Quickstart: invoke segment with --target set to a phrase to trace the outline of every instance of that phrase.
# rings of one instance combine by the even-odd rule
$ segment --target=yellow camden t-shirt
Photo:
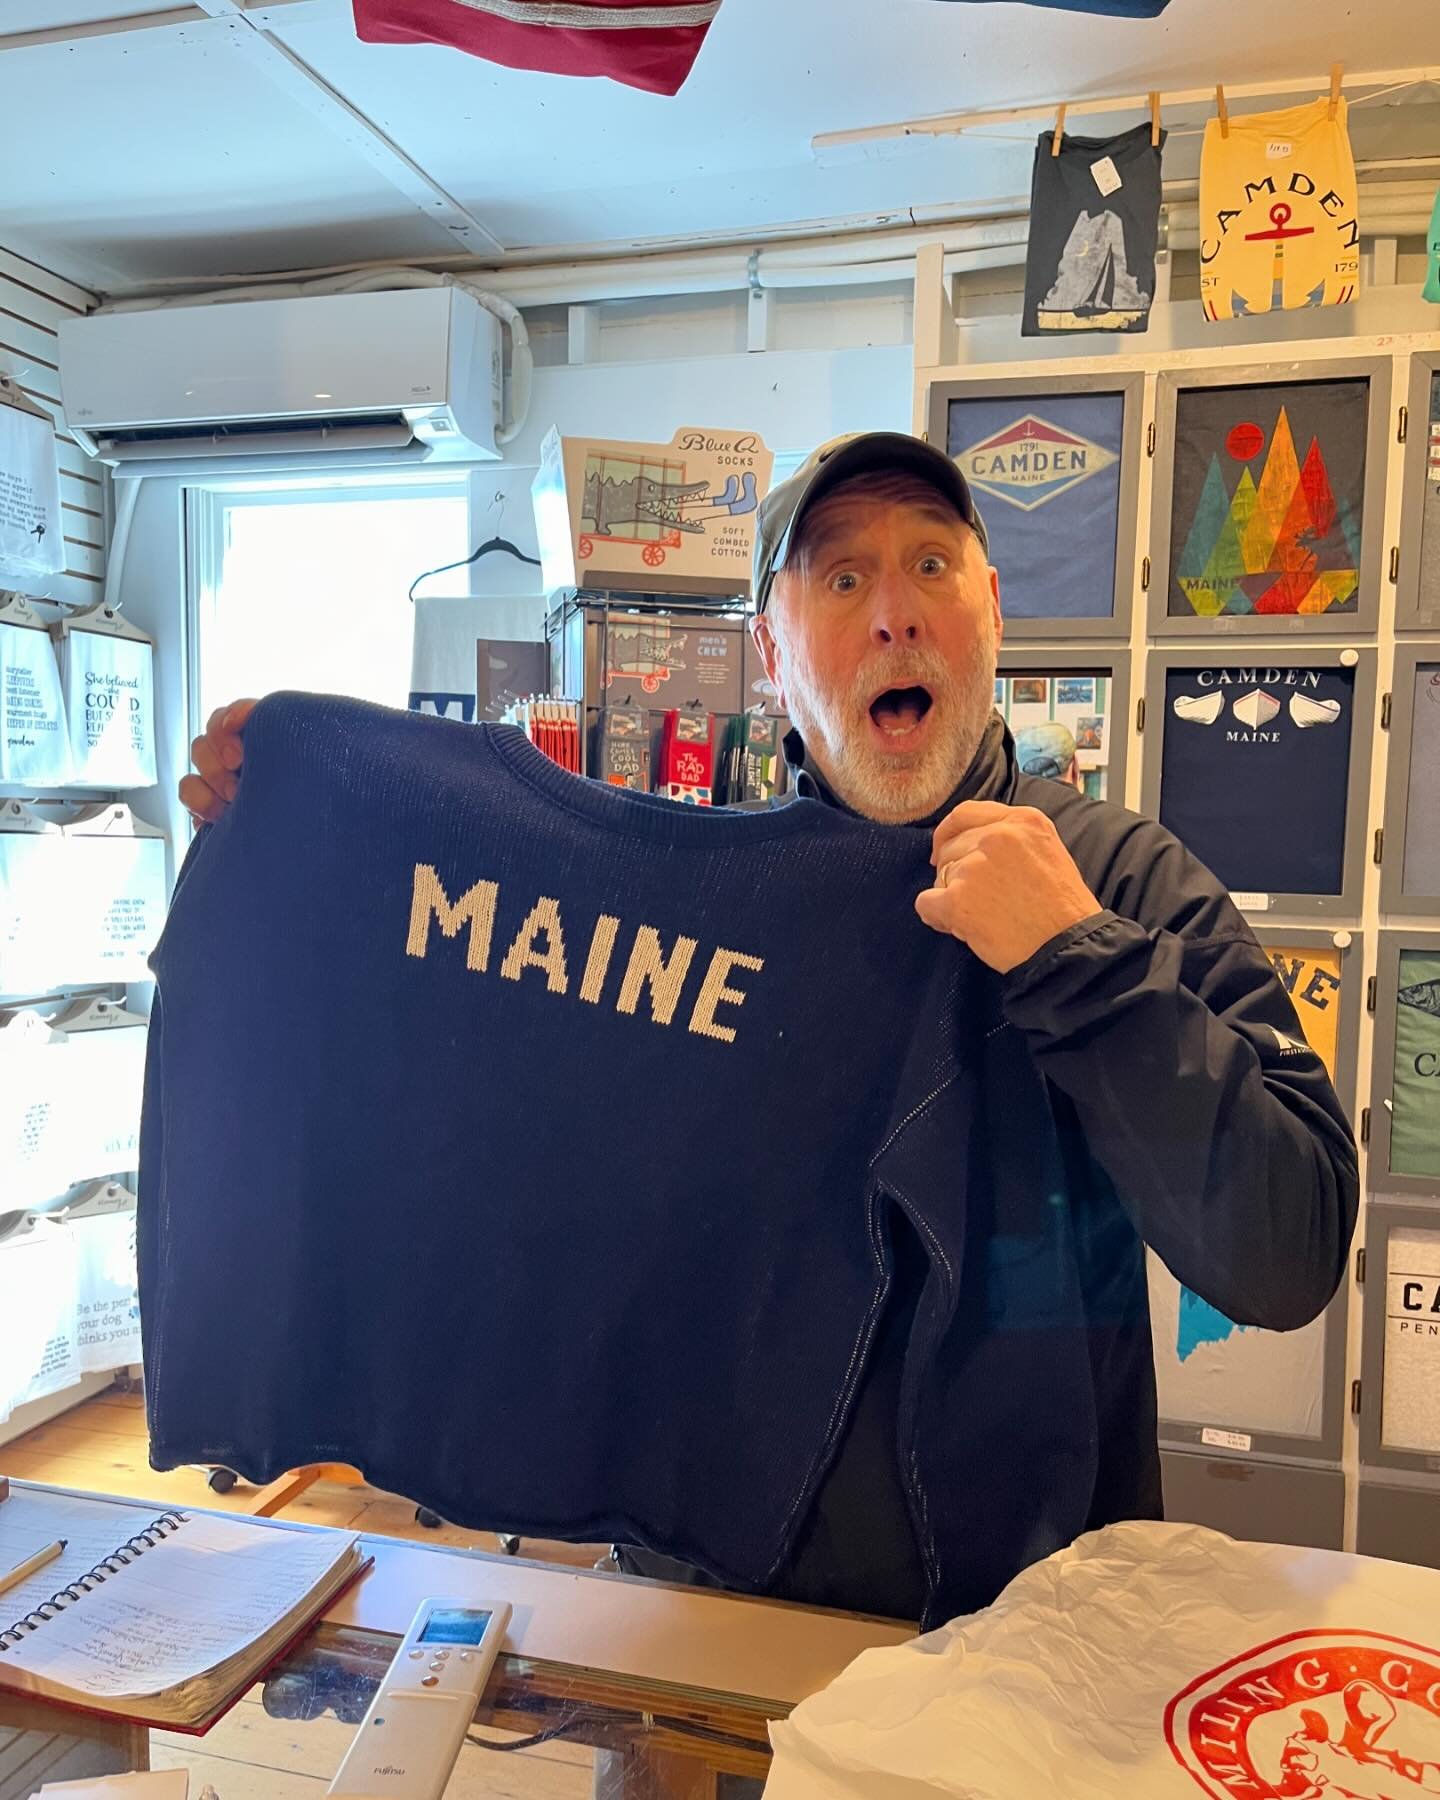
[[[1342,97],[1332,120],[1328,97],[1303,106],[1262,114],[1231,117],[1227,136],[1216,118],[1207,124],[1200,167],[1201,295],[1207,317],[1216,320],[1266,312],[1349,303],[1356,297],[1359,281],[1359,227],[1356,177],[1348,132],[1348,107]]]

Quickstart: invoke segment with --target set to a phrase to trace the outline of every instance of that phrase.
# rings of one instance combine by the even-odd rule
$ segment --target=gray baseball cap
[[[976,534],[988,557],[988,535],[968,484],[956,463],[936,447],[904,433],[872,432],[840,436],[816,448],[792,477],[771,490],[760,504],[755,540],[752,581],[756,613],[766,610],[775,574],[784,568],[807,509],[841,482],[866,473],[893,472],[910,473],[932,486],[951,503]]]

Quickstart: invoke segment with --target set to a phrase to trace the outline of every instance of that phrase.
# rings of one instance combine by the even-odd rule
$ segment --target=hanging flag
[[[604,76],[633,87],[667,95],[675,94],[688,76],[721,0],[572,0],[566,5],[544,0],[352,0],[356,30],[361,41],[380,43],[431,43],[449,46],[511,68],[578,76]]]
[[[1437,195],[1427,240],[1427,278],[1423,291],[1423,299],[1440,305],[1440,191]]]
[[[1033,169],[1023,336],[1045,336],[1058,332],[1144,332],[1153,300],[1161,191],[1161,162],[1164,134],[1156,146],[1149,122],[1109,139],[1063,135],[1058,156],[1054,152],[1054,132],[1039,135]]]
[[[1324,99],[1282,111],[1209,120],[1202,150],[1200,189],[1202,302],[1207,318],[1217,320],[1269,312],[1350,303],[1358,293],[1360,233],[1356,177],[1348,130],[1348,102]]]

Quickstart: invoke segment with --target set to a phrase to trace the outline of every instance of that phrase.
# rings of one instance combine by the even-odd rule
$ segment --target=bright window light
[[[463,559],[469,551],[469,507],[464,479],[418,484],[413,479],[351,488],[304,485],[255,491],[196,494],[190,513],[195,594],[195,730],[201,729],[215,707],[242,696],[260,696],[282,688],[337,693],[398,707],[406,706],[409,691],[414,609],[406,591],[421,571]]]

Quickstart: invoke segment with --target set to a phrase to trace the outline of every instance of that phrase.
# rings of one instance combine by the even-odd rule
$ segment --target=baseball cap
[[[757,613],[765,611],[775,575],[785,566],[803,516],[809,507],[841,482],[866,473],[899,472],[912,474],[941,493],[975,532],[988,556],[988,536],[969,486],[956,463],[937,448],[912,435],[890,432],[867,432],[839,436],[816,448],[793,475],[768,493],[759,508],[753,564],[753,591]]]
[[[1050,722],[1024,728],[1016,734],[1016,760],[1022,772],[1028,775],[1060,780],[1066,775],[1075,759],[1077,748],[1074,736],[1066,726],[1058,722]]]

